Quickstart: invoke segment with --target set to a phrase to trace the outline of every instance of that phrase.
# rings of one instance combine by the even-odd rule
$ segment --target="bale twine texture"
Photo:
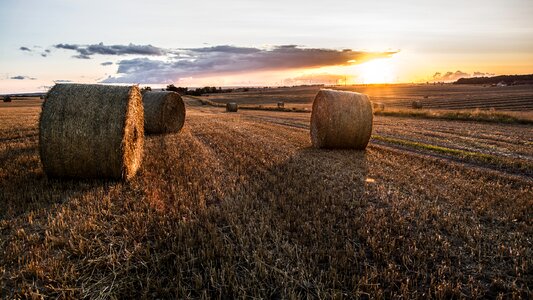
[[[39,127],[39,147],[42,164],[46,174],[51,177],[84,178],[102,178],[123,179],[127,180],[134,176],[141,164],[144,142],[144,115],[141,95],[137,86],[119,86],[68,84],[57,84],[48,93],[43,104]]]
[[[159,92],[146,91],[142,94],[144,109],[144,119],[145,133],[149,134],[172,133],[176,133],[180,131],[184,124],[186,112],[183,100],[179,94],[171,91]]]
[[[311,118],[311,138],[313,146],[319,148],[348,148],[361,150],[365,149],[369,141],[372,130],[373,115],[371,103],[367,95],[351,92],[323,89],[319,91],[314,100]]]

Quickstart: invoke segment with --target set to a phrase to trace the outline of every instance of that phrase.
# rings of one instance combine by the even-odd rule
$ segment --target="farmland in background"
[[[140,173],[129,183],[98,180],[49,180],[42,171],[38,153],[38,122],[41,100],[18,100],[0,105],[0,298],[50,296],[48,297],[129,298],[143,296],[149,298],[224,298],[247,297],[278,298],[381,298],[450,298],[473,297],[531,298],[533,255],[531,244],[533,204],[533,127],[529,125],[419,119],[404,117],[375,116],[373,136],[366,151],[312,149],[309,134],[309,113],[240,110],[236,113],[226,113],[223,108],[202,105],[194,98],[184,97],[187,107],[187,117],[183,131],[177,134],[146,136],[144,161]],[[206,97],[213,101],[232,101],[264,105],[281,101],[308,106],[317,89],[308,88],[280,89]],[[382,90],[384,100],[394,93],[424,96],[427,91],[413,86],[395,87],[393,91]]]
[[[411,108],[412,101],[420,101],[424,108],[435,109],[450,109],[454,110],[461,109],[491,109],[509,111],[522,111],[533,110],[533,85],[502,86],[464,85],[445,84],[441,85],[425,84],[418,85],[399,84],[395,85],[364,85],[336,86],[331,88],[358,92],[368,94],[372,101],[381,102],[391,108]],[[247,92],[239,92],[220,94],[214,94],[204,97],[212,101],[221,103],[234,102],[241,104],[269,105],[274,106],[279,100],[298,108],[305,107],[310,108],[313,100],[320,86],[302,86],[300,87],[289,87],[258,89],[253,89]]]

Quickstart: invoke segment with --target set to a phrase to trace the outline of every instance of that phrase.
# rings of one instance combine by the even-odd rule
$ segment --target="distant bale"
[[[277,107],[280,108],[284,108],[284,102],[280,101],[281,102],[277,102]]]
[[[412,104],[412,108],[415,109],[422,109],[423,107],[423,106],[422,102],[418,101],[413,101]]]
[[[169,91],[161,92],[157,91],[157,92],[146,91],[142,93],[144,112],[144,129],[147,134],[174,133],[179,132],[184,125],[185,117],[185,107],[182,98],[178,93]]]
[[[3,102],[11,102],[12,100],[13,99],[9,96],[4,96],[3,98]]]
[[[349,148],[361,150],[365,149],[369,141],[372,130],[373,115],[371,103],[367,95],[359,93],[321,89],[314,99],[311,117],[311,138],[313,146],[319,148]]]
[[[238,110],[238,104],[234,102],[231,102],[226,104],[226,111],[229,112],[237,112]]]
[[[51,177],[129,179],[135,175],[141,164],[144,141],[144,116],[141,95],[137,86],[119,86],[68,84],[57,84],[49,92],[43,104],[39,127],[39,147],[42,164],[47,175]]]
[[[372,102],[372,107],[374,112],[380,112],[385,110],[385,104],[380,102]]]

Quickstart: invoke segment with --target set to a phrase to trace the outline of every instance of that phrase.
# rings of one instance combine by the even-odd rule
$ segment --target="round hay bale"
[[[365,149],[369,141],[372,130],[373,115],[371,103],[367,95],[353,92],[338,91],[325,89],[321,89],[316,96],[313,103],[311,119],[311,139],[314,147],[321,148],[349,148],[361,150]]]
[[[39,147],[41,160],[45,173],[51,177],[84,178],[102,178],[123,179],[127,180],[134,176],[141,165],[144,142],[144,116],[141,95],[137,86],[119,86],[68,84],[57,84],[50,90],[43,104],[39,127]]]
[[[184,125],[185,117],[185,107],[182,98],[178,93],[170,91],[160,92],[155,92],[147,91],[142,94],[144,110],[144,120],[145,132],[148,134],[171,133],[179,132]]]
[[[280,101],[281,102],[277,102],[277,107],[280,108],[284,108],[284,102]]]
[[[372,106],[374,113],[376,112],[380,112],[385,110],[385,106],[384,103],[378,102],[372,102]]]
[[[237,112],[238,110],[238,104],[234,102],[230,102],[226,104],[226,111],[229,112]]]
[[[11,97],[7,95],[8,96],[4,96],[3,98],[3,102],[11,102],[12,101]]]
[[[423,108],[423,104],[419,101],[413,101],[412,104],[412,108],[415,109],[421,109]]]

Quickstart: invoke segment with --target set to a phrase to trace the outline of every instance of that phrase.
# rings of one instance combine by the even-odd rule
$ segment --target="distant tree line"
[[[504,83],[510,85],[533,84],[533,73],[528,75],[503,75],[491,77],[481,77],[465,78],[461,78],[453,84],[493,84]]]
[[[173,91],[178,93],[182,95],[186,95],[199,96],[206,94],[227,93],[233,92],[235,90],[233,89],[223,89],[220,87],[209,87],[209,86],[201,88],[197,88],[193,90],[186,87],[176,87],[175,85],[171,84],[167,85],[166,91]]]
[[[200,88],[190,89],[186,87],[177,87],[173,84],[169,84],[164,90],[169,91],[173,91],[178,93],[182,95],[201,96],[207,94],[227,93],[238,92],[259,91],[271,89],[274,87],[264,86],[266,87],[244,87],[234,88],[210,87],[208,86]],[[312,84],[308,85],[294,85],[291,87],[309,87],[316,86],[320,87],[325,86],[322,84]],[[151,87],[145,87],[141,89],[144,91],[152,91]],[[278,86],[277,88],[288,88],[292,86]]]

